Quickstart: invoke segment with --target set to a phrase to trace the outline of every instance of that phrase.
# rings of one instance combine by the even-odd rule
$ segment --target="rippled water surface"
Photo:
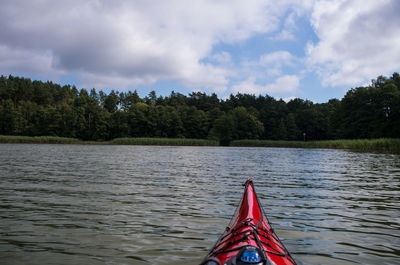
[[[258,195],[275,230],[299,264],[400,264],[400,155],[358,153],[339,150],[319,150],[264,148],[185,147],[66,145],[29,145],[1,144],[0,152],[0,264],[199,264],[228,223],[242,195],[242,183],[249,177],[253,177]]]

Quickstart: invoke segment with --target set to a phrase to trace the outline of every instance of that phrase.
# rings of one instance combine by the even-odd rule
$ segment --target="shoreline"
[[[173,146],[219,146],[218,141],[202,139],[169,138],[117,138],[112,140],[106,141],[88,141],[80,140],[76,138],[71,138],[52,136],[10,136],[0,135],[0,144],[14,143],[17,144],[71,144],[94,145],[150,145]]]
[[[231,147],[265,147],[288,148],[303,148],[312,149],[316,148],[327,149],[340,149],[360,151],[370,152],[379,151],[377,152],[400,153],[400,139],[382,138],[376,139],[335,140],[309,141],[292,141],[270,140],[237,140],[233,141],[228,145]],[[149,145],[172,146],[220,146],[219,142],[214,140],[177,138],[118,138],[107,141],[85,141],[74,138],[59,137],[53,136],[10,136],[0,135],[0,143],[31,144],[71,144],[94,145]]]
[[[239,146],[254,147],[268,147],[291,148],[306,148],[310,149],[314,148],[327,149],[339,149],[360,151],[369,152],[377,152],[400,153],[400,139],[384,138],[378,138],[376,139],[357,139],[349,140],[345,139],[341,140],[332,140],[310,141],[290,141],[268,140],[238,140],[231,142],[230,146],[234,146],[241,147]]]

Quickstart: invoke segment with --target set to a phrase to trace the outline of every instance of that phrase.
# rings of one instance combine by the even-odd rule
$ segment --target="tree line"
[[[86,140],[108,140],[121,137],[159,137],[209,139],[219,140],[221,144],[228,144],[231,140],[246,139],[294,140],[317,140],[340,139],[377,138],[383,137],[400,138],[400,77],[396,72],[390,77],[379,76],[368,86],[350,89],[341,100],[332,99],[325,103],[316,103],[298,98],[286,102],[266,95],[235,94],[226,99],[219,99],[215,93],[210,95],[200,92],[195,92],[185,95],[172,91],[169,96],[158,96],[154,90],[142,99],[136,91],[120,92],[113,90],[108,94],[101,91],[81,89],[68,85],[61,86],[52,82],[33,81],[28,78],[9,76],[0,76],[0,135],[49,136],[71,137]]]

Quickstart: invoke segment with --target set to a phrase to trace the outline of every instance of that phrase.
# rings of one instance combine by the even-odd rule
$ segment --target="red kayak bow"
[[[296,264],[294,260],[276,235],[271,227],[255,192],[253,182],[250,177],[244,184],[245,187],[242,199],[228,227],[211,250],[201,265],[291,265]]]

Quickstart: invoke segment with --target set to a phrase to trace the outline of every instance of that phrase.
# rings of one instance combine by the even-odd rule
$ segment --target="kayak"
[[[273,230],[263,210],[255,191],[253,182],[250,177],[245,183],[244,193],[240,203],[233,216],[229,225],[200,265],[292,265],[296,263]]]

